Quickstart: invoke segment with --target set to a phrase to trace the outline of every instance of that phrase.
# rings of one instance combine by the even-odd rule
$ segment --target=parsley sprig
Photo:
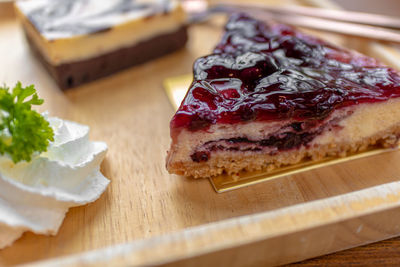
[[[32,105],[41,105],[44,101],[39,98],[33,84],[24,88],[19,81],[11,91],[7,86],[0,87],[0,155],[8,154],[12,159],[14,163],[24,160],[29,162],[36,151],[38,153],[46,151],[50,141],[54,141],[54,133],[48,121],[39,113],[32,109]]]

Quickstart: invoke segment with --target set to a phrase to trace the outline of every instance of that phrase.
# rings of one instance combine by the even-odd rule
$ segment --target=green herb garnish
[[[30,161],[34,152],[44,152],[46,151],[50,141],[54,141],[54,133],[48,121],[39,113],[31,108],[34,105],[40,105],[45,101],[39,98],[33,85],[23,88],[19,81],[12,90],[5,86],[0,88],[0,155],[8,154],[12,159],[14,163],[25,160]]]

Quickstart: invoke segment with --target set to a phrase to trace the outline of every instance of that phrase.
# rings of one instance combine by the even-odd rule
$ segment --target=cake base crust
[[[377,133],[374,135],[357,142],[329,144],[320,145],[316,144],[311,147],[307,148],[303,146],[298,149],[293,149],[286,151],[282,151],[276,155],[272,155],[250,152],[241,152],[231,153],[223,151],[214,153],[209,161],[200,163],[189,161],[171,162],[167,166],[169,172],[196,178],[216,176],[226,172],[229,175],[236,174],[241,171],[271,171],[282,166],[296,164],[307,159],[317,161],[329,156],[332,157],[344,157],[351,153],[362,152],[367,150],[373,146],[392,147],[396,146],[400,137],[400,123],[391,128]]]
[[[92,58],[54,66],[45,59],[27,33],[25,34],[31,47],[35,54],[39,59],[57,83],[61,89],[68,89],[112,74],[123,69],[144,63],[175,51],[183,47],[188,39],[186,26],[182,26],[176,31],[156,36],[150,39],[141,42],[129,47],[123,48]]]

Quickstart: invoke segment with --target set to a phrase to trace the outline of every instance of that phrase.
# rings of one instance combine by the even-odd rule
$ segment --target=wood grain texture
[[[357,266],[400,266],[400,238],[396,238],[386,240],[368,245],[359,247],[327,255],[304,261],[287,265],[285,266]]]
[[[34,83],[45,103],[41,110],[48,110],[50,114],[86,124],[91,127],[91,139],[106,141],[110,148],[102,167],[103,174],[111,179],[111,184],[104,195],[96,202],[83,207],[74,208],[70,210],[57,236],[49,237],[27,233],[11,247],[0,251],[0,265],[10,265],[58,258],[129,242],[138,242],[147,246],[158,245],[145,240],[157,240],[160,235],[178,233],[184,229],[255,214],[270,212],[297,204],[306,204],[314,200],[320,200],[398,180],[400,153],[395,152],[324,168],[272,181],[219,195],[214,192],[207,180],[193,180],[168,174],[164,168],[166,152],[170,142],[168,125],[173,112],[162,87],[162,81],[168,77],[187,73],[191,69],[194,59],[209,52],[219,38],[224,19],[218,18],[209,23],[195,26],[190,29],[190,41],[185,49],[139,67],[127,70],[108,78],[65,92],[59,90],[44,69],[32,55],[14,18],[0,19],[0,82],[12,84],[19,80],[25,84]],[[389,219],[397,219],[398,210],[394,209],[364,219],[372,224],[371,231],[343,243],[339,239],[320,250],[303,247],[308,253],[302,253],[304,258],[348,247],[359,239],[365,242],[395,235],[395,222]],[[357,219],[341,223],[333,228],[325,228],[315,232],[302,232],[282,238],[272,239],[264,246],[279,259],[286,250],[279,250],[280,246],[287,248],[301,236],[308,235],[312,238],[320,238],[321,233],[340,233],[339,229],[356,229]],[[232,250],[226,250],[220,258],[240,262],[238,258],[232,257]],[[255,245],[241,251],[254,251],[254,256],[265,256]],[[334,41],[342,44],[348,41],[333,35],[324,35]],[[378,223],[385,218],[390,231],[386,231],[384,226]],[[230,237],[216,234],[215,241]],[[236,233],[246,233],[246,229],[235,229]],[[130,260],[140,260],[132,254]],[[300,259],[292,256],[291,261]]]
[[[394,182],[337,196],[294,205],[276,210],[230,219],[144,240],[139,240],[126,244],[63,259],[42,262],[34,266],[67,266],[71,265],[90,266],[116,264],[120,266],[206,266],[211,263],[217,266],[230,266],[279,265],[347,248],[396,235],[400,229],[398,222],[400,218],[400,182]]]

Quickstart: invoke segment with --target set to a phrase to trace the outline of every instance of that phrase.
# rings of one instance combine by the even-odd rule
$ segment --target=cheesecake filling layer
[[[240,152],[248,152],[246,151],[267,153],[270,155],[275,155],[278,151],[285,150],[294,149],[299,147],[308,145],[318,134],[320,134],[327,125],[321,125],[312,129],[304,129],[303,125],[308,124],[305,122],[295,122],[283,127],[279,131],[261,139],[251,139],[246,136],[242,136],[231,138],[223,138],[213,141],[209,141],[196,148],[194,153],[190,156],[193,162],[206,162],[211,156],[213,152],[223,151]]]
[[[392,128],[399,124],[398,119],[400,116],[400,99],[395,99],[381,104],[364,104],[355,110],[348,108],[338,112],[339,115],[325,123],[312,127],[307,127],[307,122],[297,122],[289,124],[283,127],[276,133],[272,133],[267,137],[255,138],[248,138],[246,135],[250,133],[242,132],[242,136],[226,138],[221,138],[217,140],[209,141],[193,149],[193,153],[189,156],[193,162],[207,162],[216,152],[227,151],[234,153],[248,151],[267,154],[271,156],[275,155],[279,152],[304,147],[309,148],[313,146],[318,146],[339,143],[356,143],[366,138],[373,136],[378,127],[383,130]]]
[[[208,161],[212,152],[219,151],[245,152],[249,151],[256,152],[264,152],[269,149],[269,155],[275,155],[280,150],[285,150],[297,148],[302,145],[306,145],[319,133],[315,132],[295,133],[287,132],[279,136],[272,136],[266,139],[256,140],[250,140],[245,137],[240,137],[207,142],[200,148],[190,156],[193,162],[201,162]]]
[[[105,54],[116,50],[134,45],[159,35],[176,32],[182,27],[186,19],[184,11],[176,1],[140,0],[142,1],[110,1],[102,0],[78,1],[40,0],[38,1],[23,1],[16,4],[18,14],[27,33],[48,62],[53,65],[57,65],[79,61]],[[57,15],[63,8],[65,13]]]
[[[323,132],[326,127],[330,130],[340,127],[337,123],[344,118],[335,118],[327,123],[315,122],[294,122],[284,126],[276,132],[264,137],[253,139],[250,138],[245,135],[231,138],[222,138],[217,140],[204,142],[204,144],[196,148],[190,156],[193,162],[204,162],[208,161],[214,152],[227,151],[234,152],[258,152],[274,156],[280,151],[295,149],[305,145],[307,147],[312,140]]]

